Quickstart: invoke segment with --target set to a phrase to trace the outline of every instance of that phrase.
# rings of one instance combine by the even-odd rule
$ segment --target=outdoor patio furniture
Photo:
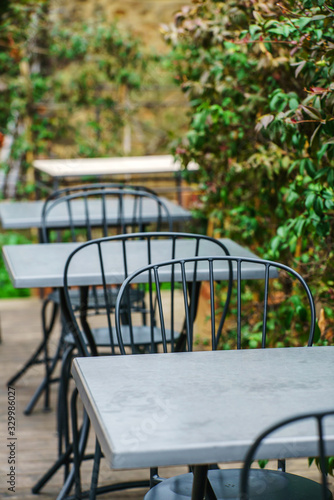
[[[0,201],[0,214],[1,224],[3,229],[10,229],[21,230],[35,228],[40,229],[42,224],[42,212],[44,203],[41,199],[37,201]],[[192,216],[190,211],[171,201],[161,196],[159,196],[166,206],[174,222],[181,225],[191,220]],[[66,213],[60,209],[50,215],[49,222],[56,226],[61,224],[66,225]],[[145,209],[145,215],[156,217],[152,207],[148,205]],[[116,222],[114,210],[108,213],[108,220],[110,224],[114,221]],[[97,208],[96,218],[98,218],[98,206]],[[79,218],[77,223],[81,223]],[[74,216],[77,215],[75,211]]]
[[[290,279],[300,283],[310,315],[307,343],[308,347],[312,345],[315,325],[315,308],[312,295],[306,282],[297,272],[285,265],[271,261],[242,257],[227,256],[215,257],[203,257],[187,258],[153,264],[138,270],[125,280],[120,290],[116,304],[115,318],[118,343],[122,354],[126,354],[124,335],[136,342],[136,332],[135,311],[128,308],[126,302],[132,285],[139,280],[148,282],[148,295],[147,302],[150,306],[147,326],[162,338],[163,351],[168,352],[166,333],[176,331],[175,323],[176,283],[181,283],[182,293],[177,302],[182,301],[185,318],[185,350],[192,351],[194,347],[194,324],[197,312],[196,302],[194,294],[198,280],[209,281],[209,292],[206,298],[208,305],[208,313],[207,322],[211,335],[211,349],[216,350],[219,346],[225,325],[231,302],[231,291],[229,286],[223,291],[217,264],[224,264],[230,268],[230,273],[237,283],[232,316],[234,324],[229,326],[230,330],[229,337],[234,332],[237,349],[241,349],[244,344],[243,337],[249,335],[249,316],[242,319],[242,307],[245,301],[241,288],[243,265],[251,263],[258,268],[259,272],[263,272],[261,282],[263,290],[257,292],[262,300],[255,300],[252,309],[258,309],[257,323],[261,324],[259,331],[261,337],[258,345],[265,348],[270,340],[267,335],[269,301],[274,302],[275,289],[270,291],[269,281],[270,277],[277,277],[284,272]],[[161,291],[167,279],[170,283],[170,291],[164,297]],[[127,308],[127,324],[122,324],[122,316],[119,311]],[[162,480],[154,473],[150,481],[152,486]],[[278,465],[284,469],[284,461]],[[131,345],[133,353],[135,345]]]
[[[327,381],[331,379],[334,359],[334,347],[296,347],[292,348],[278,348],[207,351],[130,356],[107,356],[76,358],[73,363],[72,373],[80,395],[109,467],[116,470],[191,464],[195,465],[243,461],[250,446],[263,430],[294,414],[333,411],[334,387]],[[256,455],[256,459],[272,459],[317,456],[317,429],[308,423],[302,433],[294,425],[283,428],[278,438],[270,441],[270,445],[261,447]],[[334,418],[328,421],[325,434],[326,454],[334,455]]]
[[[110,288],[107,284],[106,271],[108,260],[104,249],[112,242],[119,241],[121,245],[121,250],[126,278],[132,255],[131,247],[134,242],[139,242],[141,250],[140,255],[141,265],[150,263],[157,258],[153,250],[153,244],[159,240],[172,258],[179,254],[183,244],[187,243],[187,255],[197,256],[206,252],[222,255],[227,255],[228,251],[225,245],[218,240],[206,236],[187,233],[153,232],[117,236],[89,241],[72,252],[67,261],[64,272],[64,294],[66,303],[62,306],[64,319],[68,329],[74,338],[80,356],[98,355],[98,345],[95,339],[99,339],[99,346],[109,347],[111,355],[119,352],[117,338],[113,319],[114,307],[110,300]],[[89,316],[89,305],[87,300],[91,287],[81,287],[81,294],[80,315],[76,303],[73,302],[70,286],[73,276],[73,270],[78,269],[77,260],[81,261],[83,255],[88,248],[95,249],[95,255],[90,258],[97,263],[100,270],[100,276],[94,283],[98,282],[100,286],[99,292],[104,298],[105,307],[100,309],[99,324],[103,315],[104,325],[97,328],[91,325],[92,316]],[[157,352],[161,342],[169,344],[172,351],[182,350],[184,345],[183,339],[185,327],[182,323],[182,317],[179,331],[171,331],[163,340],[160,333],[146,324],[152,304],[146,304],[146,300],[142,307],[136,307],[136,312],[140,315],[140,320],[137,324],[135,338],[129,330],[126,340],[124,335],[122,340],[124,345],[132,348],[134,353],[147,352]],[[67,386],[70,372],[71,356],[75,344],[71,341],[63,359],[62,384],[62,392],[60,405],[59,420],[62,420],[67,413]],[[145,289],[140,282],[132,286],[127,299],[132,310],[131,297],[139,287],[144,293]],[[124,324],[128,321],[129,307],[125,307],[121,313]],[[198,286],[194,283],[193,290],[194,308],[198,298]],[[78,475],[76,482],[77,497],[81,497],[80,486],[80,479]],[[68,432],[66,432],[66,448],[70,445],[68,438]],[[230,275],[229,284],[231,289],[232,281],[232,275]],[[79,466],[75,469],[79,474]],[[98,476],[97,465],[95,475]]]
[[[326,435],[325,425],[330,416],[334,421],[334,410],[323,412],[315,412],[297,415],[279,422],[262,432],[256,439],[247,453],[242,469],[216,470],[207,471],[207,466],[194,466],[194,473],[183,474],[166,480],[153,488],[145,495],[145,500],[184,500],[197,498],[201,499],[206,498],[210,500],[223,500],[227,498],[236,498],[240,500],[291,500],[312,500],[316,499],[331,500],[333,496],[327,487],[326,458],[325,435]],[[287,426],[295,425],[294,431],[289,431],[294,435],[298,436],[290,441],[286,439],[281,449],[294,447],[294,439],[298,439],[300,435],[307,439],[307,433],[301,424],[308,420],[314,422],[318,437],[317,447],[313,456],[319,458],[321,473],[321,483],[290,473],[268,469],[250,469],[252,463],[256,456],[257,449],[265,445],[270,449],[270,439],[279,439],[278,431]]]
[[[174,160],[173,155],[148,155],[146,156],[99,158],[56,159],[43,159],[35,160],[33,164],[35,169],[48,175],[52,178],[53,190],[57,189],[62,179],[86,176],[93,176],[108,177],[112,176],[123,177],[127,179],[133,175],[140,175],[141,183],[147,177],[167,175],[170,180],[174,174],[175,178],[175,185],[174,190],[177,192],[179,205],[181,205],[181,166],[179,162]],[[198,165],[191,161],[186,169],[191,170],[198,170]]]
[[[7,245],[2,248],[4,261],[13,285],[18,288],[36,287],[40,288],[55,287],[62,288],[63,284],[64,267],[70,253],[80,246],[80,243],[51,243],[53,244]],[[82,286],[98,283],[99,276],[101,275],[98,262],[94,262],[94,252],[91,247],[87,247],[85,252],[78,253],[78,257],[76,269],[72,270],[70,278],[73,285]],[[105,259],[106,265],[105,272],[108,284],[122,284],[125,274],[122,253],[122,246],[120,241],[110,241],[105,249]],[[142,265],[142,254],[146,251],[145,242],[135,241],[129,243],[128,251],[132,253],[128,261],[128,274],[132,273]],[[170,258],[171,253],[165,241],[152,240],[152,262],[158,262]],[[227,238],[219,239],[227,248],[230,255],[256,257],[253,253]],[[62,456],[54,466],[53,471],[47,473],[39,480],[33,488],[34,493],[38,493],[55,471],[62,467],[68,458]],[[263,279],[263,273],[250,262],[245,264],[243,271],[243,279]],[[187,255],[190,250],[193,256],[192,243],[181,239],[177,247],[176,258]],[[222,266],[220,270],[221,279],[229,279],[229,266]],[[207,256],[208,250],[204,242],[200,252]],[[61,493],[59,498],[64,498]]]
[[[165,203],[150,190],[141,190],[137,187],[124,187],[124,185],[99,184],[96,186],[74,187],[55,192],[47,198],[43,206],[40,236],[41,242],[48,243],[54,239],[62,241],[64,237],[71,241],[84,241],[93,237],[95,233],[105,236],[117,232],[128,232],[130,227],[132,231],[144,230],[148,223],[156,230],[160,230],[164,223],[171,231],[173,222]],[[23,368],[8,381],[9,385],[14,384],[25,372],[29,367],[37,363],[43,363],[45,367],[45,378],[24,410],[24,414],[30,414],[43,392],[45,396],[44,405],[45,410],[49,409],[49,391],[50,383],[59,379],[51,379],[54,370],[61,353],[62,343],[58,343],[58,347],[54,356],[50,357],[48,350],[48,344],[56,319],[59,303],[58,291],[56,289],[44,299],[42,306],[42,328],[43,338],[35,352],[29,359]],[[99,305],[98,293],[94,293],[91,303],[96,309]],[[74,293],[77,304],[79,306],[78,294]],[[109,220],[109,213],[113,213],[113,219]],[[116,299],[117,290],[114,295]]]

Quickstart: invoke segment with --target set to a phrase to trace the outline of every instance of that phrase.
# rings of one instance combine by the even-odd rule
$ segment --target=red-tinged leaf
[[[318,87],[311,87],[310,90],[311,93],[318,94],[322,94],[326,92],[328,92],[329,89]]]

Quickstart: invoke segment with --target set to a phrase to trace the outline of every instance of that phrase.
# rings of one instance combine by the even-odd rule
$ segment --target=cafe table
[[[45,288],[52,287],[62,289],[64,269],[67,259],[71,252],[80,246],[80,243],[52,243],[48,244],[6,245],[2,248],[4,262],[13,285],[17,288]],[[90,245],[77,255],[75,262],[71,267],[68,275],[69,281],[73,286],[96,285],[101,284],[101,272],[95,246]],[[109,284],[122,284],[125,278],[122,245],[121,241],[110,241],[103,249],[105,273],[106,278]],[[147,263],[147,247],[145,241],[134,240],[127,243],[128,274],[140,268]],[[170,259],[171,254],[170,241],[162,240],[152,240],[152,263]],[[253,253],[229,239],[223,238],[219,240],[227,247],[230,255],[249,257],[256,257]],[[194,255],[194,240],[180,239],[177,244],[175,257],[185,257]],[[242,272],[243,279],[263,279],[263,268],[250,263],[245,263]],[[24,412],[28,415],[48,383],[48,379],[45,377]],[[227,262],[220,262],[220,279],[229,279],[229,268]],[[209,242],[203,241],[200,246],[200,255],[211,254],[213,246]],[[48,375],[52,374],[56,364],[55,359]],[[215,255],[221,255],[221,251],[217,245]],[[198,280],[202,279],[200,268],[197,274]],[[169,272],[165,280],[169,281]]]
[[[34,160],[33,167],[38,171],[48,175],[52,178],[53,186],[53,190],[57,189],[62,179],[66,178],[88,176],[101,176],[106,177],[121,176],[129,179],[133,175],[138,175],[148,177],[158,174],[159,176],[163,174],[168,175],[169,179],[173,174],[175,178],[179,204],[181,201],[181,165],[179,161],[175,161],[172,155],[149,155],[147,156],[119,157],[99,158],[54,159],[49,158]],[[189,170],[198,170],[198,165],[191,161],[187,168]]]
[[[243,461],[249,446],[264,429],[283,419],[302,413],[333,410],[334,404],[334,386],[331,382],[334,363],[334,347],[296,347],[284,348],[140,355],[136,356],[125,356],[77,358],[73,361],[72,373],[81,398],[94,429],[110,469],[129,469],[187,464],[200,465],[224,462]],[[297,426],[288,426],[264,443],[255,458],[268,459],[316,456],[316,427],[304,423]],[[327,421],[325,428],[325,441],[327,455],[334,455],[334,417]]]
[[[41,200],[37,201],[26,201],[18,202],[6,201],[0,202],[0,219],[3,229],[13,229],[18,230],[34,228],[40,229],[42,225],[42,212],[44,201]],[[182,223],[191,219],[192,216],[190,211],[185,209],[179,205],[163,197],[160,197],[167,209],[173,222]],[[66,204],[60,204],[52,210],[52,212],[47,219],[48,224],[52,227],[69,227],[69,221]],[[152,199],[145,199],[142,208],[142,218],[144,223],[149,223],[157,219],[157,205]],[[97,225],[101,224],[102,217],[101,210],[101,201],[91,199],[89,202],[89,210],[91,223]],[[106,201],[107,212],[108,216],[107,221],[109,225],[118,223],[117,216],[118,212],[117,199]],[[74,224],[77,226],[81,224],[85,225],[85,217],[82,202],[78,201],[73,204],[73,214]],[[127,213],[129,216],[129,221],[133,221],[133,200],[125,199],[124,210],[125,223]],[[166,217],[162,210],[162,221]]]
[[[7,245],[2,247],[4,261],[12,283],[17,288],[29,288],[62,287],[65,264],[70,253],[80,246],[80,243],[51,243],[47,244]],[[68,279],[72,286],[96,285],[101,284],[101,274],[99,261],[96,257],[96,249],[91,245],[82,250],[69,271]],[[121,241],[111,241],[103,247],[104,257],[104,270],[108,284],[120,284],[124,281],[125,276]],[[127,242],[128,275],[147,264],[147,245],[145,241],[134,240]],[[171,254],[170,241],[161,239],[152,241],[151,259],[152,263],[169,260]],[[231,255],[243,257],[256,258],[255,254],[227,238],[218,239],[224,244]],[[243,265],[242,274],[242,279],[263,279],[263,267],[250,262]],[[175,258],[194,256],[194,241],[187,239],[180,239],[176,247]],[[217,246],[214,251],[211,242],[203,241],[200,246],[199,256],[209,255],[221,255],[221,249]],[[221,262],[214,269],[218,279],[228,279],[229,275],[228,262]],[[196,275],[199,281],[203,279],[200,267]],[[170,272],[166,270],[166,282],[170,277]]]

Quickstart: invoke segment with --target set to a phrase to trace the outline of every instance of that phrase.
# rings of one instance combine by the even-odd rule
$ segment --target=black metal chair
[[[150,265],[136,271],[123,282],[116,303],[116,324],[117,338],[122,354],[126,354],[123,338],[124,332],[135,340],[136,330],[133,318],[135,311],[127,311],[129,324],[123,325],[120,311],[126,308],[126,299],[133,282],[146,282],[148,299],[149,304],[158,304],[157,308],[150,307],[149,328],[160,328],[164,352],[167,352],[167,331],[174,331],[175,307],[180,303],[175,300],[176,291],[181,293],[182,307],[186,316],[186,350],[193,351],[194,337],[194,325],[197,310],[188,289],[195,290],[197,283],[207,281],[209,285],[208,301],[210,305],[208,312],[207,324],[211,334],[211,347],[216,350],[226,335],[230,340],[235,339],[235,348],[251,347],[249,330],[254,322],[254,336],[258,343],[257,347],[266,347],[269,342],[267,333],[272,327],[270,322],[277,312],[279,306],[285,301],[287,296],[295,295],[296,287],[299,282],[306,299],[307,309],[300,304],[295,309],[295,318],[289,317],[289,328],[295,320],[295,329],[308,346],[312,345],[315,326],[315,310],[313,298],[308,285],[298,272],[283,264],[261,259],[231,256],[200,256],[192,258],[177,259]],[[228,279],[231,273],[236,281],[235,297],[230,298],[229,287],[225,293],[221,281]],[[253,294],[246,289],[242,291],[242,282],[249,288],[254,280],[247,278],[258,276]],[[162,294],[164,283],[169,283],[168,298]],[[270,278],[277,278],[272,280],[274,293],[270,293]],[[231,317],[230,322],[226,326],[229,305]],[[276,342],[281,346],[284,336]],[[251,307],[246,308],[247,299]]]
[[[197,300],[193,294],[198,282],[208,281],[209,285],[207,317],[206,326],[210,334],[211,349],[224,348],[228,341],[232,342],[237,349],[254,346],[265,348],[271,341],[267,334],[268,326],[272,328],[272,322],[277,314],[277,309],[284,293],[291,292],[298,282],[304,294],[307,305],[307,309],[300,304],[296,309],[296,318],[289,318],[290,324],[295,321],[295,329],[308,346],[312,345],[315,326],[315,309],[312,295],[305,281],[298,273],[287,266],[275,262],[258,259],[230,256],[217,257],[213,256],[174,260],[150,265],[138,270],[126,279],[121,288],[117,299],[115,316],[118,345],[121,353],[126,354],[130,349],[124,344],[124,337],[135,340],[130,351],[135,354],[136,328],[135,311],[127,310],[127,324],[123,323],[120,312],[127,308],[126,303],[132,284],[137,281],[147,283],[147,303],[151,305],[147,325],[153,334],[159,335],[162,340],[162,350],[167,353],[169,349],[167,338],[176,330],[175,321],[180,315],[180,305],[185,317],[185,350],[193,351],[196,332]],[[151,487],[162,480],[152,468]],[[231,297],[231,275],[237,284]],[[276,339],[274,345],[281,345],[284,341],[284,337]],[[285,463],[283,459],[279,463],[279,469],[284,470]],[[274,296],[270,295],[270,282],[273,282]],[[249,290],[253,282],[256,287],[252,294]],[[246,280],[250,276],[258,276],[258,280]],[[250,328],[253,323],[255,331],[250,335]],[[248,297],[251,306],[246,307],[245,303]],[[169,289],[164,291],[165,283],[169,283]],[[279,282],[278,277],[284,273]],[[174,297],[178,292],[178,300]],[[224,279],[227,284],[224,288]]]
[[[209,500],[222,500],[228,498],[236,498],[240,500],[301,500],[331,500],[333,496],[327,486],[326,452],[324,424],[327,418],[334,418],[334,411],[318,412],[299,415],[283,420],[268,428],[258,436],[247,452],[242,469],[211,470],[196,478],[200,496]],[[321,483],[303,477],[281,471],[264,469],[250,469],[257,452],[268,437],[271,438],[274,433],[291,424],[296,425],[303,422],[314,420],[317,428],[318,437],[316,445],[315,455],[318,459],[321,472]],[[145,496],[145,500],[184,500],[192,498],[193,482],[194,477],[193,473],[189,473],[168,479],[151,489]],[[286,445],[286,456],[294,456]],[[299,429],[300,434],[305,436],[305,430]]]
[[[104,347],[111,355],[119,352],[114,322],[114,290],[118,291],[118,287],[114,288],[108,285],[108,261],[113,262],[117,256],[117,265],[123,268],[125,277],[139,265],[159,261],[161,247],[167,248],[171,258],[182,254],[181,240],[186,242],[189,255],[199,255],[209,251],[222,255],[229,254],[223,243],[210,237],[185,233],[161,232],[160,231],[119,235],[88,241],[72,252],[67,261],[64,272],[64,292],[62,308],[66,330],[71,335],[64,337],[68,344],[63,357],[59,401],[59,411],[58,418],[60,439],[58,468],[65,464],[65,475],[67,479],[60,496],[66,495],[75,479],[77,492],[75,496],[80,497],[80,478],[69,475],[69,456],[72,451],[72,444],[69,437],[67,404],[68,384],[70,377],[70,366],[75,347],[80,356],[98,355]],[[125,344],[134,348],[135,352],[157,352],[162,339],[151,335],[151,329],[146,326],[148,305],[138,300],[135,305],[132,299],[139,292],[142,299],[143,287],[140,283],[132,286],[128,297],[129,303],[122,313],[124,325],[126,323],[129,310],[135,309],[139,319],[137,326],[137,337],[134,343],[129,337]],[[95,272],[98,276],[93,278],[94,286],[80,286],[80,307],[78,308],[76,289],[71,288],[76,279],[71,270],[77,268],[76,261],[89,250],[89,262],[95,264]],[[184,343],[183,324],[181,329],[168,338],[172,350],[182,350]],[[98,315],[90,315],[90,298],[96,291],[100,301]],[[81,450],[79,454],[78,463],[84,459],[85,438],[78,438],[75,445],[82,439]],[[50,477],[45,475],[33,490],[36,494]],[[108,254],[108,246],[117,244],[116,256]],[[75,403],[72,408],[74,416],[73,434],[77,436]],[[88,431],[88,424],[85,419],[80,435],[85,436]],[[137,245],[135,251],[131,250],[133,244]],[[86,272],[91,273],[92,269],[88,267]],[[75,470],[79,475],[79,465]],[[160,244],[159,248],[154,247],[156,243]],[[194,296],[198,292],[194,290]]]
[[[42,223],[40,231],[40,243],[48,243],[52,241],[85,241],[98,236],[129,232],[129,228],[134,231],[142,231],[151,223],[151,229],[160,230],[165,223],[170,231],[173,223],[164,201],[157,197],[153,191],[142,186],[129,186],[117,183],[100,183],[65,188],[54,192],[45,201],[42,211]],[[59,380],[51,377],[61,353],[62,345],[58,344],[55,354],[50,357],[49,350],[49,340],[56,321],[59,309],[59,297],[57,289],[43,300],[41,315],[42,319],[42,340],[35,352],[30,358],[22,369],[7,382],[12,386],[26,371],[31,365],[43,363],[45,370],[45,377],[24,411],[25,414],[30,414],[44,391],[44,409],[49,410],[50,390],[50,384]],[[91,305],[95,305],[95,310],[99,305],[98,295],[96,293],[91,301]],[[110,203],[114,215],[109,219]],[[147,205],[152,209],[152,214],[147,214]],[[55,213],[59,215],[53,223],[52,218]],[[79,308],[79,296],[75,293]],[[115,299],[117,294],[115,290]]]

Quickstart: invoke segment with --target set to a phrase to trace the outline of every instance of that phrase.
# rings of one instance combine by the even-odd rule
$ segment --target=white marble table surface
[[[148,156],[120,157],[104,158],[88,158],[66,159],[40,159],[33,162],[34,168],[48,174],[54,178],[90,175],[118,175],[172,173],[180,171],[180,163],[174,160],[173,155],[150,155]],[[197,170],[198,166],[192,162],[187,168],[191,170]]]
[[[78,247],[81,243],[53,243],[49,244],[7,245],[2,248],[4,261],[14,288],[25,288],[62,287],[65,263],[71,252]],[[83,251],[79,252],[69,271],[69,285],[93,285],[101,284],[101,275],[96,245],[91,245]],[[121,284],[125,279],[121,242],[113,241],[103,246],[104,261],[106,278],[110,284]],[[145,241],[129,241],[127,245],[128,267],[128,275],[147,264],[147,249]],[[171,251],[170,247],[171,242],[167,240],[152,240],[152,263],[170,259]],[[224,238],[219,240],[225,244],[231,255],[257,258],[254,254],[231,240]],[[263,267],[247,262],[242,269],[242,279],[263,279]],[[193,256],[195,240],[178,240],[175,258]],[[202,242],[200,248],[200,255],[223,255],[218,246],[212,247],[209,242]],[[219,279],[227,279],[229,275],[227,262],[221,263]],[[197,275],[199,281],[207,274],[207,267],[201,274],[201,266],[199,265]],[[170,271],[166,269],[166,281],[170,280]]]
[[[0,203],[0,216],[1,224],[3,229],[29,229],[35,227],[40,229],[42,222],[42,215],[43,201],[32,201],[18,202],[4,201]],[[161,196],[160,198],[169,212],[173,222],[183,222],[191,219],[192,216],[190,211],[171,201]],[[52,212],[47,219],[49,225],[53,227],[65,227],[69,225],[67,209],[65,204],[59,204]],[[155,220],[157,215],[157,205],[150,198],[143,200],[143,211],[142,215],[143,221],[148,223]],[[90,208],[91,222],[99,224],[101,220],[101,202],[97,200],[89,200]],[[107,200],[108,224],[117,223],[117,200]],[[76,225],[85,223],[83,204],[79,201],[72,204],[74,210],[73,214]],[[125,199],[124,212],[129,214],[129,220],[132,220],[133,204],[127,199]],[[165,213],[162,207],[162,220],[166,220]]]
[[[161,354],[76,358],[72,366],[72,374],[109,466],[116,469],[126,469],[155,466],[217,463],[243,460],[247,449],[260,432],[280,420],[296,414],[313,411],[334,410],[334,386],[331,382],[334,362],[334,347],[286,348]],[[304,424],[289,426],[268,440],[258,453],[257,458],[281,458],[311,456],[315,454],[315,427]],[[334,417],[329,417],[325,424],[327,453],[334,455]]]

